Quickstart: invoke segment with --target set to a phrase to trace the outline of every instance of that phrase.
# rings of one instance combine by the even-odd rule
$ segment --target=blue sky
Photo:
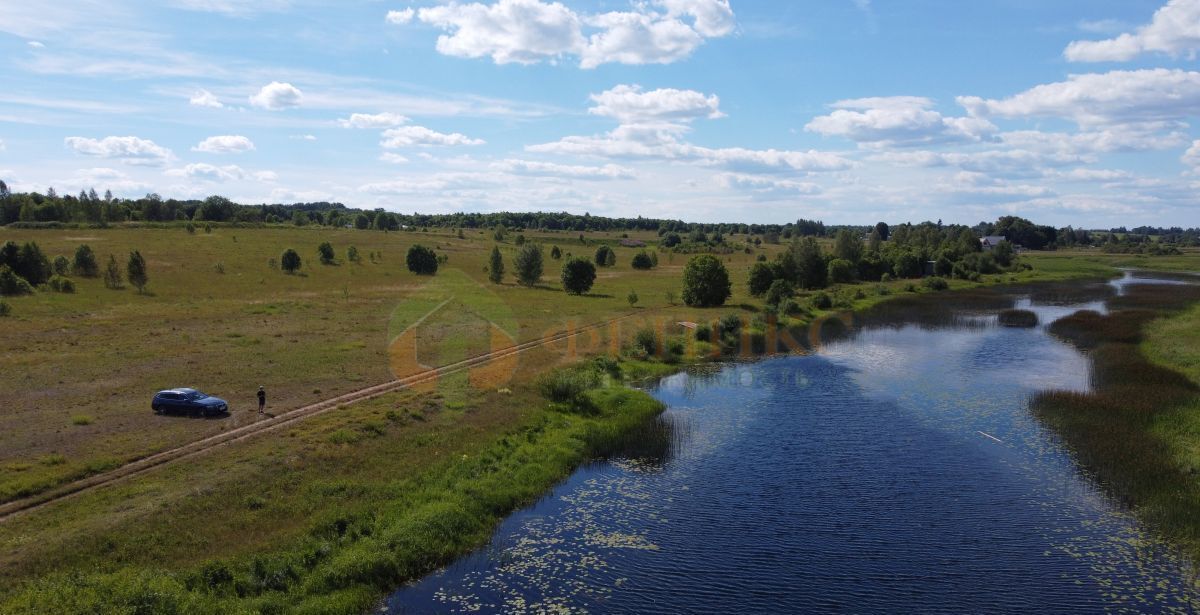
[[[1047,223],[1105,227],[1122,224],[1200,225],[1200,133],[1190,125],[1200,113],[1200,0],[973,1],[895,0],[720,0],[407,2],[287,0],[166,0],[159,2],[61,0],[0,3],[0,177],[18,190],[110,190],[121,196],[201,197],[218,193],[244,203],[328,200],[405,212],[548,210],[709,221],[783,222],[802,217],[843,224],[936,219],[968,224],[1013,213]]]

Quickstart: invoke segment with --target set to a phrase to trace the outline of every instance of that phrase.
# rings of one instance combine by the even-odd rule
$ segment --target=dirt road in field
[[[260,421],[140,458],[108,471],[63,484],[42,493],[0,504],[0,523],[20,513],[26,513],[75,495],[137,476],[172,462],[201,455],[218,447],[225,446],[291,425],[302,420],[336,410],[345,406],[406,388],[432,382],[443,376],[512,358],[521,353],[606,327],[635,315],[631,314],[566,330],[534,340],[485,353],[388,382],[368,387],[291,410],[269,419]]]

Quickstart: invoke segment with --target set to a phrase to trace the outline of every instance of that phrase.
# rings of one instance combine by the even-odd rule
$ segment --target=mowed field
[[[548,257],[550,246],[590,258],[598,241],[616,245],[620,234],[588,233],[589,245],[581,244],[577,233],[526,233],[527,239],[547,246],[544,283],[531,289],[515,285],[512,274],[513,232],[501,244],[509,273],[501,286],[488,283],[484,265],[494,243],[490,232],[466,231],[462,240],[453,231],[389,233],[325,228],[215,228],[210,232],[165,229],[4,230],[0,240],[36,241],[48,256],[71,255],[80,244],[92,246],[103,266],[111,253],[123,267],[131,249],[140,250],[147,262],[150,280],[146,294],[105,288],[100,279],[76,278],[76,294],[43,293],[8,299],[14,315],[0,321],[0,425],[0,502],[27,495],[64,481],[257,420],[255,392],[260,384],[268,390],[270,412],[278,413],[391,379],[389,340],[419,319],[416,366],[437,366],[489,350],[490,346],[531,340],[566,328],[631,313],[659,314],[667,306],[666,290],[677,292],[686,255],[662,255],[658,269],[635,271],[628,264],[638,249],[617,247],[617,266],[600,269],[591,295],[579,297],[561,292],[558,281],[560,263]],[[158,389],[188,385],[230,401],[229,417],[206,419],[153,415],[148,404]],[[404,260],[406,249],[415,242],[427,245],[450,258],[434,279],[408,273]],[[725,257],[735,283],[732,304],[745,300],[744,274],[756,256],[740,253]],[[269,266],[287,247],[296,249],[305,261],[299,275],[288,275]],[[332,243],[339,259],[336,265],[319,265],[316,249],[323,240]],[[350,245],[357,248],[362,262],[352,264],[345,256]],[[505,334],[493,341],[488,333],[494,323]],[[631,290],[640,296],[635,309],[626,300]],[[655,235],[633,236],[653,242]],[[471,303],[486,307],[473,313]]]

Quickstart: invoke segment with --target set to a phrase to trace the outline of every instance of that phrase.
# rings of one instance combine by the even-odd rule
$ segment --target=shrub
[[[646,327],[636,331],[633,342],[634,347],[647,355],[653,355],[657,349],[658,344],[657,339],[657,335],[654,329],[650,327]]]
[[[711,341],[712,335],[712,327],[707,323],[698,323],[694,331],[694,338],[698,341]]]
[[[528,243],[520,248],[514,260],[514,265],[519,283],[526,286],[532,286],[538,282],[542,276],[544,259],[541,246],[533,243]]]
[[[185,229],[186,231],[189,235],[194,234],[195,234],[195,225],[190,222],[185,225]]]
[[[718,331],[722,336],[735,333],[741,329],[743,323],[741,317],[735,313],[729,313],[721,317],[717,324]]]
[[[6,302],[0,301],[0,317],[7,317],[11,315],[11,306]]]
[[[773,282],[768,290],[765,294],[764,303],[773,308],[777,308],[784,301],[791,299],[794,295],[794,290],[790,282],[782,279],[778,279]]]
[[[892,281],[893,279],[892,275],[886,272],[882,274],[880,278],[880,282],[886,283]]]
[[[48,285],[52,291],[61,293],[70,294],[75,292],[75,286],[72,280],[66,277],[59,275],[55,275],[50,278]]]
[[[752,296],[758,297],[764,295],[776,279],[783,277],[783,273],[779,264],[769,264],[763,261],[758,261],[751,267],[748,282],[749,291]]]
[[[632,258],[631,265],[634,269],[645,270],[653,268],[654,264],[649,254],[645,251],[641,251]]]
[[[302,264],[301,256],[293,249],[289,248],[282,253],[280,260],[280,266],[283,271],[291,275],[301,268]]]
[[[51,264],[35,242],[28,242],[19,247],[13,241],[7,241],[0,249],[0,266],[7,266],[12,269],[13,273],[35,287],[46,282],[52,273]]]
[[[93,423],[94,419],[91,415],[80,414],[78,415],[72,415],[71,420],[72,424],[78,426],[85,426]]]
[[[526,237],[522,234],[518,234],[515,239],[514,242],[516,246],[523,246],[526,242]]]
[[[319,245],[317,250],[320,262],[324,265],[332,265],[335,260],[335,252],[330,242],[324,242]]]
[[[489,280],[493,283],[498,284],[502,282],[505,269],[501,253],[498,246],[494,246],[489,258],[488,275]]]
[[[419,244],[415,244],[408,249],[406,257],[406,262],[408,270],[418,275],[432,275],[436,274],[438,267],[438,261],[437,256],[432,249]]]
[[[596,251],[594,257],[594,261],[597,266],[610,266],[615,264],[615,254],[611,247],[602,244]]]
[[[585,392],[599,385],[600,381],[599,375],[595,370],[582,367],[576,367],[551,371],[538,379],[538,387],[543,396],[556,403],[567,403],[578,408],[586,404]]]
[[[104,281],[106,288],[116,290],[124,288],[124,281],[123,276],[117,263],[114,256],[110,254],[110,258],[106,266],[104,277]]]
[[[819,292],[811,297],[810,302],[813,308],[821,310],[826,310],[831,308],[833,304],[832,299],[826,292]]]
[[[636,292],[631,290],[627,296],[627,301],[632,308],[638,302],[639,298]]]
[[[84,277],[97,277],[99,274],[99,266],[93,251],[88,245],[84,244],[79,246],[75,251],[72,269],[76,275]]]
[[[683,282],[682,299],[687,306],[699,307],[719,306],[724,304],[731,294],[731,284],[724,264],[714,256],[705,254],[691,258],[685,268]]]
[[[853,282],[856,272],[856,267],[851,261],[839,258],[829,262],[828,267],[828,276],[831,282],[836,283],[848,283]]]
[[[217,262],[214,267],[214,271],[218,274],[225,274],[225,269],[223,262]]]
[[[59,255],[53,260],[52,269],[55,275],[64,276],[68,275],[70,270],[70,261],[65,256]]]
[[[586,259],[579,257],[571,257],[563,266],[561,273],[561,280],[564,290],[570,294],[581,295],[589,291],[593,286],[596,276],[596,269],[594,264]]]
[[[668,304],[672,306],[676,305],[676,295],[674,291],[669,290],[664,292],[664,297]]]
[[[551,248],[550,254],[551,258],[557,260],[562,257],[562,253],[559,247],[556,245]]]
[[[25,279],[19,276],[7,265],[0,265],[0,295],[9,296],[28,294],[32,294],[33,288]]]
[[[352,245],[347,250],[347,259],[348,261],[356,264],[361,262],[361,257],[357,248]]]
[[[949,288],[949,283],[943,278],[935,276],[924,279],[923,284],[927,289],[934,291],[942,291]]]
[[[127,278],[132,285],[136,287],[139,293],[143,293],[148,280],[146,264],[144,259],[136,249],[130,253],[129,260],[127,264]]]

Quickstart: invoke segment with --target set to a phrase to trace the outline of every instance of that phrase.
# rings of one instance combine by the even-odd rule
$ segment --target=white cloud
[[[608,164],[601,166],[567,165],[547,162],[513,159],[507,159],[491,165],[495,170],[521,175],[563,178],[585,180],[602,180],[633,179],[635,175],[632,169],[612,164]]]
[[[128,174],[116,169],[104,167],[77,169],[70,178],[56,180],[52,183],[64,192],[74,192],[96,188],[100,191],[111,190],[119,194],[130,194],[143,192],[150,189],[150,184],[132,179]]]
[[[247,151],[252,151],[256,148],[251,140],[244,136],[235,135],[210,136],[191,149],[195,151],[209,153],[239,153]]]
[[[177,8],[194,11],[217,13],[234,17],[245,17],[264,12],[272,12],[285,10],[292,5],[292,0],[172,0],[171,4]]]
[[[835,110],[828,115],[816,117],[805,126],[805,130],[827,136],[841,136],[868,147],[912,146],[952,142],[976,142],[989,138],[997,129],[990,121],[974,117],[946,117],[930,108],[934,105],[932,100],[920,97],[896,96],[844,100],[833,104]]]
[[[1181,160],[1184,164],[1193,168],[1193,171],[1200,171],[1200,139],[1192,142],[1191,146],[1186,151],[1181,158]]]
[[[45,48],[44,43],[35,40],[27,41],[27,45],[33,48],[37,49],[41,49]]]
[[[215,108],[223,108],[224,106],[214,94],[204,89],[200,89],[193,94],[189,100],[189,105]]]
[[[289,83],[274,81],[262,87],[258,93],[249,97],[250,103],[254,106],[270,110],[279,110],[299,106],[303,96],[302,92],[297,88]]]
[[[0,151],[4,151],[6,150],[6,146],[5,142],[1,139],[0,140]]]
[[[392,152],[383,152],[379,158],[381,161],[393,164],[403,164],[409,162],[408,158]]]
[[[401,10],[390,10],[386,15],[385,19],[387,23],[401,25],[410,23],[413,19],[415,15],[415,11],[411,7]]]
[[[1194,115],[1200,106],[1200,72],[1158,68],[1152,69],[1071,75],[1066,81],[1040,85],[1002,100],[985,99],[973,96],[959,97],[958,101],[972,116],[1027,117],[1059,117],[1073,120],[1081,125],[1113,124],[1117,123],[1178,121]]]
[[[397,114],[389,112],[384,112],[375,114],[352,113],[349,118],[339,119],[337,120],[340,125],[347,128],[372,129],[390,128],[402,125],[410,121],[407,117]]]
[[[300,135],[290,135],[289,139],[297,140],[312,141],[317,141],[317,136],[310,134],[304,134]]]
[[[719,98],[715,95],[705,95],[694,90],[658,89],[646,92],[639,85],[619,85],[611,89],[589,97],[597,104],[589,109],[589,113],[616,119],[622,124],[639,124],[669,122],[687,122],[701,118],[719,118],[725,116],[719,110]]]
[[[561,3],[536,0],[499,0],[490,5],[477,2],[466,4],[455,3],[419,9],[416,19],[447,31],[437,38],[436,48],[441,54],[471,58],[490,57],[498,64],[514,63],[529,64],[545,61],[556,61],[566,56],[579,56],[581,68],[590,68],[613,62],[628,64],[669,63],[688,56],[708,38],[727,36],[734,28],[734,16],[727,0],[657,0],[635,3],[632,11],[588,15],[577,13]],[[386,19],[394,23],[406,23],[412,17],[393,10]]]
[[[264,182],[274,182],[278,180],[278,174],[273,171],[259,171],[252,174],[255,179]]]
[[[211,182],[222,182],[246,179],[250,175],[242,168],[236,165],[230,165],[218,166],[205,163],[186,164],[183,168],[172,169],[165,171],[165,175],[183,177]]]
[[[1129,61],[1145,53],[1162,53],[1177,57],[1182,55],[1194,60],[1196,51],[1200,46],[1200,0],[1169,0],[1167,4],[1158,9],[1149,24],[1139,27],[1132,33],[1123,33],[1114,38],[1096,41],[1073,41],[1064,49],[1064,56],[1071,62]]]
[[[482,145],[486,141],[479,139],[472,139],[460,133],[441,133],[422,126],[404,126],[383,131],[381,145],[386,148],[395,148],[419,146],[443,146]]]
[[[757,198],[789,198],[799,196],[820,194],[822,190],[820,186],[814,183],[778,178],[770,176],[735,173],[724,173],[716,176],[717,185],[727,188],[747,192]]]
[[[82,137],[67,137],[64,144],[79,154],[97,157],[116,159],[126,164],[136,165],[161,166],[173,158],[171,151],[148,140],[132,136],[110,136],[99,140]]]

